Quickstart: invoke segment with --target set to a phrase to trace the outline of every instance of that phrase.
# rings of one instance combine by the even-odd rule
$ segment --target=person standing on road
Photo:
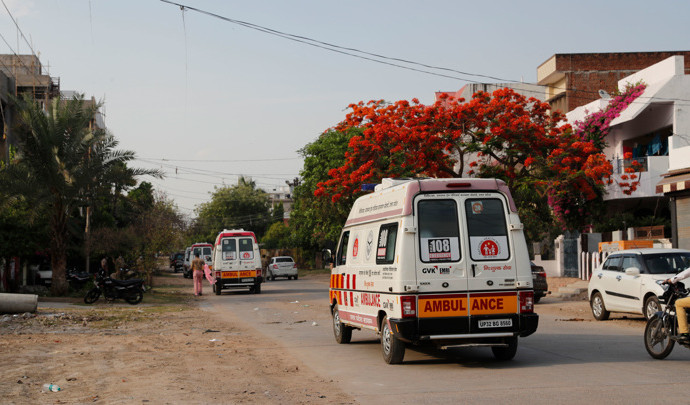
[[[686,313],[686,308],[690,308],[690,296],[678,299],[675,304],[678,324],[678,333],[677,340],[684,343],[690,343],[690,337]],[[670,278],[666,280],[665,283],[670,283],[674,284],[679,281],[690,277],[690,267]]]
[[[200,258],[200,253],[195,253],[195,258],[192,260],[191,267],[193,271],[194,293],[195,296],[202,296],[202,281],[204,277],[204,269],[205,261]]]

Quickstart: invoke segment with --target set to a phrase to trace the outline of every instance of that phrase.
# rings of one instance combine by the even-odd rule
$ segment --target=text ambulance
[[[261,293],[262,273],[261,259],[257,240],[254,232],[240,230],[224,230],[219,233],[215,241],[213,253],[213,266],[215,279],[214,292],[219,296],[223,289],[234,288],[249,288],[250,292],[257,294]]]
[[[339,240],[329,289],[335,339],[339,343],[349,343],[353,329],[370,329],[380,333],[384,360],[389,364],[402,363],[406,344],[433,343],[442,348],[465,346],[490,346],[496,359],[511,360],[517,351],[518,336],[524,337],[536,332],[539,316],[533,312],[533,290],[531,269],[525,240],[515,204],[505,183],[495,179],[384,179],[373,193],[359,198],[355,201]]]

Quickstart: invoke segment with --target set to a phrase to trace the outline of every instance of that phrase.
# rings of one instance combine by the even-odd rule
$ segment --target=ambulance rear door
[[[415,222],[417,233],[416,275],[419,295],[417,306],[420,325],[431,334],[467,333],[477,329],[477,321],[470,322],[470,316],[477,315],[481,318],[490,318],[496,314],[517,312],[515,288],[516,277],[515,258],[511,253],[507,219],[506,200],[501,193],[485,192],[455,192],[456,193],[420,194],[415,200]]]

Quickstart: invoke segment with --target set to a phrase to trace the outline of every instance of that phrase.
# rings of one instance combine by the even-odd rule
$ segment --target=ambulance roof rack
[[[424,178],[412,178],[406,177],[408,178],[382,178],[381,183],[375,186],[374,191],[378,191],[392,187],[412,181],[426,179]]]

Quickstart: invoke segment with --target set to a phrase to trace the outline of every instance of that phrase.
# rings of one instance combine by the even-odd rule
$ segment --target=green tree
[[[88,205],[94,192],[110,168],[119,162],[126,162],[134,158],[134,152],[115,149],[117,142],[114,137],[105,131],[92,126],[92,122],[99,105],[85,105],[82,95],[68,100],[54,100],[45,111],[37,101],[26,98],[15,100],[18,108],[18,124],[14,132],[17,140],[18,150],[16,158],[0,171],[0,187],[10,198],[6,201],[23,198],[33,207],[49,211],[51,265],[53,272],[52,293],[62,296],[67,290],[66,271],[66,255],[70,239],[69,227],[77,207]],[[134,169],[133,174],[157,174],[159,172]]]
[[[267,249],[271,249],[288,248],[292,247],[291,237],[290,239],[291,234],[289,228],[281,221],[279,222],[275,222],[270,226],[261,240],[263,245],[263,248]]]
[[[157,264],[157,254],[164,252],[169,252],[176,249],[181,245],[184,228],[184,222],[181,215],[177,211],[172,201],[163,194],[155,194],[150,206],[140,212],[134,228],[136,232],[138,244],[135,251],[139,271],[145,273],[148,285],[152,285],[152,276]]]
[[[197,217],[192,227],[191,242],[213,241],[219,232],[224,229],[240,228],[252,231],[260,238],[271,222],[269,197],[266,192],[257,188],[252,180],[240,177],[237,185],[215,188],[210,201],[202,204],[197,208]]]
[[[342,166],[345,162],[346,153],[349,149],[349,144],[352,137],[361,135],[362,129],[353,127],[345,131],[329,130],[320,135],[318,139],[302,148],[299,152],[304,158],[303,169],[300,174],[302,182],[294,188],[294,197],[295,201],[290,216],[290,225],[296,245],[308,249],[317,249],[336,242],[342,227],[346,219],[353,200],[349,195],[333,203],[329,200],[314,197],[314,193],[319,183],[329,180],[329,171]]]

